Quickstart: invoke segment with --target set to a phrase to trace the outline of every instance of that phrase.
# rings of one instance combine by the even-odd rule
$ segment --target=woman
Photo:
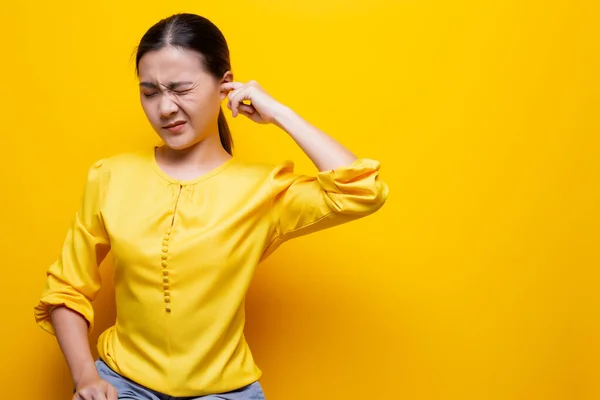
[[[81,206],[68,233],[60,257],[48,270],[45,290],[35,310],[36,321],[45,331],[55,334],[75,381],[75,400],[196,398],[215,399],[264,399],[259,380],[261,374],[244,339],[244,299],[256,266],[286,240],[357,219],[377,211],[385,202],[389,188],[378,178],[379,163],[369,159],[357,159],[351,152],[268,95],[256,82],[240,83],[233,80],[227,43],[217,27],[198,15],[178,14],[158,22],[145,33],[137,50],[136,67],[140,83],[140,98],[146,117],[165,145],[145,151],[117,155],[97,162],[90,168]],[[294,139],[320,171],[315,177],[294,174],[291,162],[274,166],[246,163],[232,157],[232,139],[220,104],[226,100],[234,118],[241,114],[258,123],[275,124]],[[98,341],[99,360],[93,361],[87,336],[93,327],[92,301],[101,285],[98,265],[111,250],[114,263],[117,316],[115,325],[103,332]]]

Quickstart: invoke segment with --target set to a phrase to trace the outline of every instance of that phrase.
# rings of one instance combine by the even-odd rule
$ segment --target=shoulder
[[[105,175],[109,175],[113,172],[124,173],[135,173],[144,170],[148,170],[149,162],[150,160],[145,151],[132,151],[130,152],[123,152],[107,156],[93,161],[90,167],[91,172],[96,171]]]
[[[113,169],[128,168],[140,165],[147,164],[149,160],[148,155],[143,151],[133,151],[127,152],[119,153],[112,155],[99,159],[94,162],[94,167],[98,168]]]
[[[87,175],[87,184],[104,188],[117,183],[123,180],[130,181],[141,181],[144,176],[150,171],[149,164],[143,152],[137,151],[113,154],[92,161],[88,168]]]
[[[245,161],[237,160],[235,164],[236,166],[235,171],[250,177],[269,179],[274,179],[283,173],[293,173],[295,165],[293,161],[289,160],[285,160],[275,163],[251,161]]]

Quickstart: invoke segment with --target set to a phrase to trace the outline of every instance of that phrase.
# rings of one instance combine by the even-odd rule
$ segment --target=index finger
[[[235,90],[243,86],[243,84],[239,82],[226,82],[221,85],[222,89],[232,91],[230,90]]]

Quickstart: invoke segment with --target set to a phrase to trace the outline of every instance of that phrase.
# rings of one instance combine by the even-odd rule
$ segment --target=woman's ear
[[[228,72],[225,72],[220,82],[220,86],[224,83],[234,82],[233,81],[233,73],[230,71],[226,71]],[[225,90],[221,89],[220,91],[220,95],[221,101],[225,100],[226,99],[229,92]]]

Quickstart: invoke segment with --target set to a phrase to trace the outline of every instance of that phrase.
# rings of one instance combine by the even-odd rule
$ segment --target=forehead
[[[202,66],[201,56],[195,51],[169,46],[156,51],[152,51],[145,54],[140,60],[138,68],[139,74],[141,80],[167,80],[175,78],[185,78],[198,77],[199,75],[207,75]]]

